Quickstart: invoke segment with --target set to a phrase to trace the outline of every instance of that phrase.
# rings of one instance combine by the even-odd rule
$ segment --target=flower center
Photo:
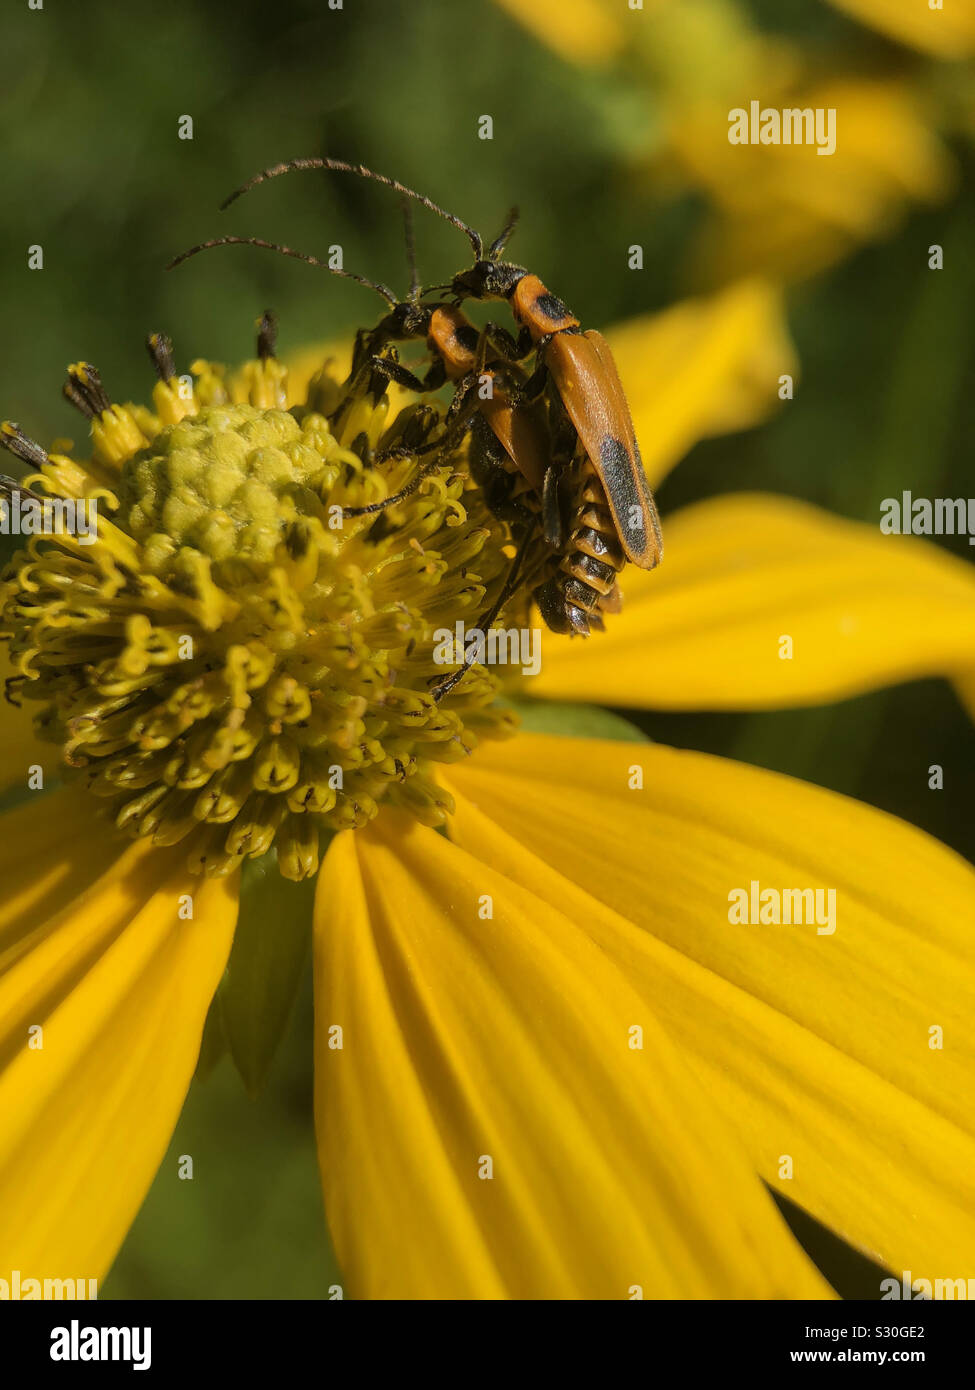
[[[253,364],[247,393],[214,386],[213,369],[197,363],[199,382],[186,410],[175,408],[175,379],[156,400],[158,415],[97,400],[94,458],[86,469],[63,456],[42,456],[44,485],[97,500],[100,509],[95,540],[66,532],[34,537],[4,573],[2,622],[18,672],[8,694],[37,704],[37,732],[61,746],[65,767],[105,801],[118,825],[164,846],[186,840],[193,869],[221,875],[275,846],[282,873],[297,880],[318,870],[320,832],[362,826],[390,803],[438,825],[452,807],[435,779],[437,764],[467,756],[481,737],[509,733],[513,718],[495,706],[496,681],[475,667],[438,702],[431,688],[449,672],[435,662],[435,631],[460,619],[473,623],[499,593],[508,566],[506,534],[453,456],[416,450],[442,430],[440,408],[411,404],[385,429],[387,402],[331,396],[329,413],[267,403],[267,363]],[[375,508],[415,480],[422,458],[423,481],[391,506]]]

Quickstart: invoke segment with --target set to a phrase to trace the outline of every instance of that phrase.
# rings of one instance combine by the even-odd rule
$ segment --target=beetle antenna
[[[505,246],[516,228],[519,217],[519,208],[515,206],[510,209],[503,227],[497,238],[490,245],[487,255],[488,259],[493,260],[500,256]]]
[[[414,303],[418,302],[420,295],[420,282],[418,273],[412,209],[408,200],[404,196],[401,200],[404,222],[404,230],[407,258],[410,274],[409,302]]]
[[[238,198],[259,184],[270,179],[293,171],[308,170],[328,170],[336,172],[348,172],[362,178],[378,182],[415,201],[464,232],[471,244],[475,260],[482,260],[483,242],[479,234],[461,219],[438,205],[430,199],[392,178],[375,172],[364,166],[326,157],[298,159],[281,163],[263,170],[233,191],[220,206],[223,211]]]
[[[253,237],[224,236],[199,243],[173,258],[165,269],[171,270],[202,251],[225,245],[247,245],[269,250],[300,260],[314,267],[324,269],[335,275],[353,280],[378,293],[392,309],[399,303],[393,292],[386,286],[353,272],[331,266],[317,258],[284,245]]]

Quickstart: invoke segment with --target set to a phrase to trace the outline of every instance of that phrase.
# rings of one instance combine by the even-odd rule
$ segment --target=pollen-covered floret
[[[19,675],[9,682],[8,697],[34,705],[37,731],[60,747],[66,774],[83,779],[123,828],[163,845],[185,842],[194,869],[220,875],[276,846],[281,872],[296,879],[317,871],[321,831],[362,826],[385,804],[406,809],[428,825],[442,823],[451,801],[436,781],[436,766],[469,755],[480,736],[503,736],[513,719],[495,705],[496,682],[484,669],[472,669],[439,703],[430,690],[445,671],[433,658],[435,629],[476,618],[498,596],[507,568],[507,537],[454,455],[427,452],[421,484],[388,508],[362,511],[405,489],[420,467],[416,440],[436,441],[443,426],[439,408],[412,403],[387,425],[388,399],[351,398],[325,370],[314,379],[305,402],[288,409],[284,369],[271,357],[229,374],[207,363],[194,363],[195,383],[167,375],[157,384],[152,407],[112,406],[88,364],[74,366],[68,385],[92,417],[93,453],[86,463],[41,451],[10,427],[8,445],[39,470],[28,479],[36,490],[97,501],[95,542],[67,533],[34,537],[3,573],[1,627]]]

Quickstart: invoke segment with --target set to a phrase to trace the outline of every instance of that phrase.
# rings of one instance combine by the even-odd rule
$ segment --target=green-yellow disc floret
[[[430,406],[409,406],[385,429],[387,400],[335,403],[335,385],[319,375],[307,404],[286,410],[282,368],[274,362],[253,363],[231,378],[202,363],[192,400],[183,400],[176,381],[158,383],[153,411],[112,405],[95,419],[93,458],[84,466],[62,455],[49,455],[31,485],[99,504],[94,543],[67,532],[33,538],[4,571],[0,623],[17,670],[9,694],[34,705],[37,732],[59,746],[65,768],[105,801],[118,825],[165,846],[185,840],[194,869],[220,875],[275,845],[282,873],[297,879],[317,871],[320,831],[363,826],[386,804],[406,809],[428,824],[441,823],[451,806],[435,778],[436,764],[467,756],[481,736],[508,733],[512,720],[495,706],[495,678],[475,668],[438,704],[429,691],[445,670],[434,663],[434,631],[480,614],[498,592],[506,570],[505,535],[454,456],[437,457],[420,486],[389,508],[357,516],[348,513],[398,493],[418,468],[415,452],[394,448],[418,422],[436,438],[441,415]],[[312,408],[329,398],[330,415]]]

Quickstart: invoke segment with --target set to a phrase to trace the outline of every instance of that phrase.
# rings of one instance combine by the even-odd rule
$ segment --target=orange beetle
[[[513,211],[500,234],[485,251],[483,238],[463,220],[397,180],[345,161],[323,157],[292,160],[261,171],[229,196],[224,207],[262,181],[296,170],[326,170],[348,173],[383,184],[454,225],[468,237],[474,254],[474,266],[456,275],[447,287],[459,303],[468,298],[508,300],[520,329],[518,358],[536,352],[536,369],[524,391],[530,397],[548,390],[553,437],[558,439],[542,483],[542,509],[545,538],[562,555],[560,573],[536,593],[545,621],[556,630],[588,633],[590,626],[600,626],[599,611],[618,607],[619,594],[614,577],[628,560],[648,570],[661,561],[663,550],[659,516],[646,478],[628,406],[608,344],[595,330],[583,331],[578,320],[535,274],[500,258],[517,220]]]
[[[488,259],[478,259],[470,270],[455,276],[450,288],[458,298],[506,299],[521,330],[520,350],[536,350],[537,369],[523,390],[530,399],[549,387],[553,439],[568,438],[562,449],[556,448],[544,492],[557,498],[570,478],[573,492],[568,501],[570,531],[559,573],[536,594],[543,617],[556,630],[587,633],[595,615],[591,591],[597,590],[603,610],[618,606],[617,574],[627,559],[645,570],[657,566],[664,550],[658,513],[647,483],[631,417],[615,363],[606,340],[595,330],[583,332],[578,320],[535,274],[497,257],[506,235],[491,246]],[[565,505],[555,501],[543,510],[546,517],[566,510]],[[582,465],[572,480],[572,460]]]
[[[546,542],[559,558],[558,572],[534,591],[546,624],[557,631],[587,634],[592,626],[602,627],[601,611],[617,611],[621,599],[615,577],[628,560],[647,570],[656,566],[663,554],[659,516],[645,475],[628,406],[608,344],[597,331],[583,331],[577,317],[528,269],[500,259],[517,221],[513,210],[500,234],[485,251],[483,238],[461,219],[401,182],[359,165],[326,157],[291,160],[265,169],[234,191],[223,203],[224,208],[261,182],[293,171],[324,170],[349,173],[379,183],[416,202],[463,231],[471,243],[475,264],[441,288],[453,292],[457,306],[466,298],[507,300],[522,331],[507,356],[515,362],[535,352],[535,371],[519,391],[517,406],[512,395],[498,409],[473,412],[483,435],[485,426],[527,478],[537,470],[533,444],[515,444],[515,426],[535,433],[524,411],[525,402],[548,392],[550,450],[540,487],[543,531]],[[423,383],[393,362],[384,375],[428,390],[441,372],[449,376],[462,326],[473,327],[449,318],[449,310],[431,310],[445,316],[424,329],[438,358]],[[360,335],[362,349],[377,344],[376,331]],[[455,416],[464,408],[460,391],[451,406]],[[419,308],[419,289],[409,302]]]

